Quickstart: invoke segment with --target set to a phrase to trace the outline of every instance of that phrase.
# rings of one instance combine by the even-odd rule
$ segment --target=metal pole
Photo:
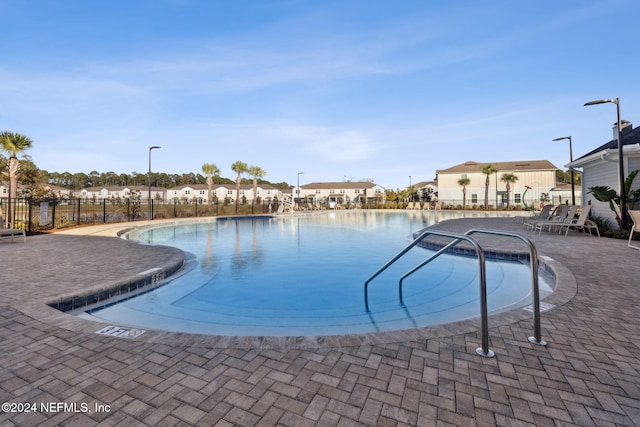
[[[621,207],[621,226],[622,230],[627,230],[627,209],[625,185],[624,166],[621,120],[619,97],[615,101],[617,109],[618,150],[619,158],[619,179]]]
[[[153,149],[157,149],[162,148],[159,146],[151,146],[149,147],[148,156],[148,161],[149,165],[148,170],[148,219],[153,219],[152,215],[151,198],[151,152]]]
[[[623,147],[622,136],[620,106],[620,101],[618,97],[614,99],[604,99],[587,102],[583,105],[587,106],[605,103],[615,103],[617,107],[617,137],[619,161],[619,182],[620,200],[621,204],[620,208],[621,214],[621,229],[626,231],[628,227],[627,220],[627,216],[626,195],[624,185],[625,181],[624,170]]]
[[[571,172],[571,182],[572,200],[572,204],[575,205],[576,204],[575,199],[575,183],[574,170],[572,166],[570,170]],[[573,162],[572,147],[572,137],[570,136],[567,138],[569,139],[570,151],[570,160],[571,164]]]
[[[571,183],[572,201],[572,205],[575,205],[575,184],[574,171],[573,167],[570,167],[571,177]],[[572,148],[572,138],[573,137],[570,136],[566,137],[562,137],[553,139],[553,141],[558,141],[567,139],[568,141],[569,139],[570,155],[570,163],[574,162],[573,161]]]

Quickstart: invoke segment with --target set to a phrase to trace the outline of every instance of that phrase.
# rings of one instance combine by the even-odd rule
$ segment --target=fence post
[[[57,205],[56,201],[56,197],[54,195],[52,202],[52,223],[51,228],[54,229],[56,228],[56,205]]]
[[[81,221],[80,220],[81,204],[81,200],[82,199],[78,198],[77,211],[77,223],[79,226]]]
[[[106,199],[103,199],[103,223],[105,223],[107,222],[106,209]]]
[[[27,228],[27,232],[30,233],[32,232],[32,199],[31,197],[27,199],[28,207],[28,215]]]
[[[128,198],[126,199],[127,211],[127,221],[131,221],[130,208],[130,199]]]
[[[174,218],[177,218],[177,201],[178,200],[174,199]]]

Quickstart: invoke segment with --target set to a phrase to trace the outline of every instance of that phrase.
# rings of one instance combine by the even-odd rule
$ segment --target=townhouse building
[[[483,206],[485,197],[485,184],[487,176],[482,173],[482,168],[490,164],[497,172],[489,176],[489,205],[496,206],[507,206],[507,196],[506,183],[500,181],[503,174],[507,173],[514,174],[518,178],[516,182],[511,184],[509,204],[521,204],[525,203],[529,206],[537,207],[542,203],[563,203],[567,200],[551,200],[552,189],[556,188],[556,173],[557,167],[547,160],[522,160],[524,161],[500,162],[480,162],[470,161],[437,171],[437,184],[438,200],[442,203],[456,205],[461,205],[463,197],[463,187],[457,182],[462,178],[466,178],[470,181],[466,188],[467,197],[466,202],[467,206]],[[547,196],[550,201],[542,202]],[[527,190],[526,201],[523,196]]]
[[[296,202],[317,203],[341,204],[358,203],[364,203],[385,202],[385,189],[381,186],[371,182],[317,182],[303,185],[298,188],[294,188],[293,191]]]

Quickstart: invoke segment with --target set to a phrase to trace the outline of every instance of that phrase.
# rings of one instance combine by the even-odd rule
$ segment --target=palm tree
[[[494,168],[492,164],[488,164],[488,165],[482,167],[481,169],[482,173],[486,175],[485,186],[485,209],[488,209],[488,198],[489,186],[490,182],[489,180],[490,176],[494,173],[497,173],[497,169]]]
[[[622,211],[618,208],[621,201],[620,195],[613,188],[606,186],[594,186],[588,188],[590,194],[592,194],[597,201],[608,203],[611,209],[615,214],[615,219],[621,229],[622,227],[622,222],[619,212]],[[639,173],[640,175],[640,170],[631,171],[624,182],[624,190],[626,195],[627,207],[627,213],[629,207],[633,206],[640,198],[640,188],[632,191],[631,188],[634,180]]]
[[[461,187],[462,185],[463,197],[463,210],[466,206],[466,188],[470,183],[470,179],[466,177],[462,177],[464,178],[460,178],[457,182]]]
[[[254,201],[256,200],[257,192],[257,180],[265,175],[266,175],[266,171],[262,170],[260,167],[256,166],[250,166],[248,169],[248,174],[253,177],[253,195]]]
[[[219,176],[220,172],[219,168],[214,164],[206,163],[202,165],[202,170],[205,175],[207,175],[206,184],[208,185],[208,189],[207,204],[211,206],[212,200],[212,189],[213,181],[212,176]]]
[[[510,198],[511,184],[517,182],[518,178],[515,174],[511,173],[503,173],[501,178],[500,181],[506,183],[507,199],[507,209],[509,206],[510,202]]]
[[[232,170],[237,173],[236,184],[236,198],[235,202],[236,208],[236,212],[237,214],[240,186],[242,173],[243,174],[248,172],[248,167],[246,163],[239,161],[235,161],[231,166]]]
[[[7,222],[14,222],[15,218],[15,207],[17,195],[18,177],[20,169],[20,162],[17,157],[17,155],[30,148],[33,142],[29,137],[18,133],[4,131],[0,133],[0,143],[2,150],[9,154],[8,166],[9,174],[9,200]]]

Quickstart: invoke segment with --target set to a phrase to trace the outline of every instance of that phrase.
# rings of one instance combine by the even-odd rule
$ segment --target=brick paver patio
[[[1,426],[103,425],[304,426],[500,425],[625,426],[640,425],[640,295],[640,251],[626,248],[626,241],[592,237],[575,232],[566,237],[555,234],[529,235],[514,219],[465,219],[442,222],[435,227],[459,231],[479,227],[517,231],[532,237],[540,255],[558,273],[559,291],[545,301],[555,306],[542,314],[542,336],[548,347],[534,346],[525,339],[533,333],[531,314],[521,309],[490,317],[490,346],[497,356],[491,359],[478,356],[474,351],[481,343],[476,320],[424,330],[327,339],[235,339],[149,331],[134,339],[95,334],[103,325],[59,312],[43,304],[85,291],[114,287],[151,268],[169,268],[182,261],[182,253],[173,248],[146,246],[102,235],[93,228],[68,233],[27,237],[27,243],[0,241],[2,300],[0,304],[0,401],[11,403],[0,412]],[[509,246],[499,238],[486,237],[487,245]]]

